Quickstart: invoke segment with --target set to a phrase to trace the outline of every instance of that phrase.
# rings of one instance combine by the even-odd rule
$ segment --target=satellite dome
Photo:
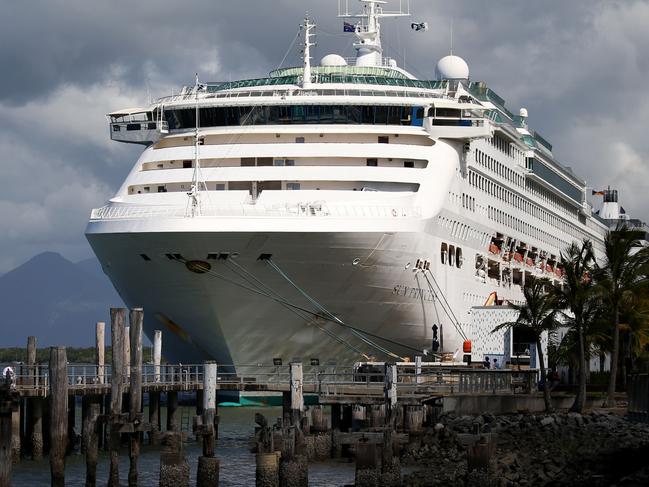
[[[346,66],[347,64],[346,60],[341,56],[337,54],[328,54],[323,57],[320,62],[320,66]]]
[[[446,79],[450,80],[459,79],[469,79],[469,68],[466,62],[460,57],[453,55],[448,55],[439,60],[436,66],[435,72],[438,80],[442,80]]]

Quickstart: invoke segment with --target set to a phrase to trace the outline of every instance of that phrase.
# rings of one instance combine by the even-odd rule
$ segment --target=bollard
[[[256,487],[279,487],[279,456],[278,452],[258,452],[256,455]]]
[[[66,347],[52,347],[50,351],[49,372],[50,412],[51,416],[50,425],[50,459],[51,481],[52,487],[65,487],[65,456],[68,443],[67,435],[68,429],[68,392],[68,375]]]
[[[168,432],[163,435],[163,446],[160,458],[160,468],[159,487],[189,487],[189,466],[183,452],[181,433],[177,432]]]

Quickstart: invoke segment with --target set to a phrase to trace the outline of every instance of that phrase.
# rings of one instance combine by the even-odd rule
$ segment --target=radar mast
[[[357,0],[363,4],[362,12],[358,13],[350,13],[349,8],[349,0],[339,0],[338,9],[338,18],[358,19],[354,32],[357,37],[357,42],[353,43],[357,51],[356,66],[380,66],[384,65],[383,58],[383,51],[381,43],[380,23],[379,19],[387,17],[406,17],[410,16],[409,0],[400,0],[398,11],[385,11],[382,5],[389,3],[385,0]]]

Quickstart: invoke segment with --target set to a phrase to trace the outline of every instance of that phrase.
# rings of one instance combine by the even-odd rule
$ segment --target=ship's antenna
[[[188,216],[194,217],[201,215],[200,194],[201,189],[200,174],[199,149],[200,144],[199,133],[200,124],[199,111],[199,90],[200,86],[199,82],[198,73],[195,74],[195,124],[194,157],[194,167],[190,192],[188,193],[189,199]]]
[[[453,55],[453,37],[454,33],[453,26],[454,20],[452,17],[450,25],[450,55]]]
[[[311,31],[315,26],[315,24],[311,22],[307,14],[304,21],[303,27],[305,31],[304,40],[304,48],[302,88],[307,89],[311,88],[312,84],[310,47],[314,46],[316,44],[309,41],[312,35]]]

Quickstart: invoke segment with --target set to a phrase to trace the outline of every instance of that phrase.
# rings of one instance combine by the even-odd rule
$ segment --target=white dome
[[[452,55],[448,55],[439,60],[436,66],[435,72],[438,80],[449,79],[451,80],[456,79],[469,79],[469,68],[467,63],[460,57]]]
[[[323,57],[320,62],[320,66],[345,66],[348,64],[343,57],[337,54],[328,54]]]

